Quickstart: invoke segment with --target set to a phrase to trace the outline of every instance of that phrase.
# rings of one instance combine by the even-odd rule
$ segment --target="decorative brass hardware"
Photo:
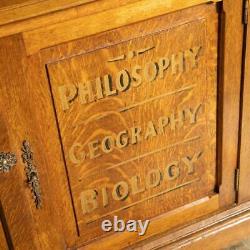
[[[239,191],[240,179],[240,169],[238,168],[236,168],[235,173],[235,191],[238,192]]]
[[[29,142],[25,140],[23,143],[22,151],[23,151],[22,157],[25,164],[25,168],[27,179],[27,181],[30,187],[33,194],[35,203],[37,208],[40,208],[41,206],[41,196],[40,183],[38,173],[36,168],[33,164],[33,152],[31,151]]]
[[[16,155],[14,153],[8,152],[9,153],[0,152],[0,172],[8,172],[15,166],[17,162]]]

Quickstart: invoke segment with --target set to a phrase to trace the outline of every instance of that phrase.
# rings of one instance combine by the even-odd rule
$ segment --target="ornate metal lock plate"
[[[4,152],[0,152],[0,172],[8,172],[16,165],[17,161],[15,154],[10,152],[6,153]]]
[[[23,161],[25,164],[25,168],[27,179],[27,181],[31,189],[34,199],[36,207],[39,208],[41,207],[41,196],[40,183],[38,173],[36,168],[34,164],[33,163],[33,153],[31,150],[29,142],[25,140],[23,143],[22,151],[23,151],[22,155]]]

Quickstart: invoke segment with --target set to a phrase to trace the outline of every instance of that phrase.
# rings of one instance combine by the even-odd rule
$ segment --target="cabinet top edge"
[[[4,25],[16,22],[35,17],[51,13],[57,11],[59,11],[78,6],[87,3],[95,2],[98,0],[59,0],[61,1],[53,0],[10,0],[12,1],[7,0],[3,0],[0,4],[0,25]]]
[[[51,23],[57,23],[62,22],[68,19],[73,19],[99,12],[101,12],[111,8],[117,8],[132,4],[145,4],[145,1],[139,0],[122,0],[117,3],[113,0],[59,0],[61,1],[53,0],[3,0],[0,4],[0,37],[6,36],[38,28],[36,27],[46,26]],[[159,9],[164,5],[171,11],[193,6],[206,3],[216,3],[224,0],[188,0],[184,1],[180,0],[162,0]],[[40,23],[40,26],[37,24]]]

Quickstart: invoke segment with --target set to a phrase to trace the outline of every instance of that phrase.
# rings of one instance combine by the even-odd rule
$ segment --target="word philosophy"
[[[125,68],[114,74],[106,74],[103,76],[99,76],[95,79],[73,84],[66,84],[58,86],[58,92],[62,110],[64,111],[68,110],[73,103],[78,100],[80,104],[87,104],[110,96],[117,95],[130,89],[131,88],[137,88],[145,83],[149,83],[159,79],[163,79],[168,72],[173,75],[178,73],[180,74],[184,72],[197,67],[198,63],[198,57],[202,47],[200,45],[187,50],[178,52],[167,57],[162,57],[153,61],[148,62],[143,65],[135,65],[129,70]]]

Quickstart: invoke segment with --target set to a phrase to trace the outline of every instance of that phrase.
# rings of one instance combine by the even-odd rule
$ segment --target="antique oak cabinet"
[[[0,229],[0,249],[169,249],[222,249],[250,236],[250,165],[250,31],[248,25],[248,0],[98,0],[1,0],[0,5]],[[115,215],[126,222],[130,220],[150,220],[146,233],[140,236],[137,232],[103,232],[101,225],[104,220],[113,220]]]

